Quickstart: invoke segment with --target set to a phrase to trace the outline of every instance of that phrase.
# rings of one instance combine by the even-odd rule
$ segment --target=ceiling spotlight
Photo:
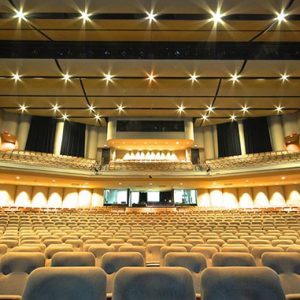
[[[198,76],[196,74],[192,74],[190,77],[190,80],[193,82],[197,81]]]
[[[90,21],[90,15],[92,14],[87,13],[86,9],[85,11],[80,11],[81,17],[80,15],[80,19],[81,19],[85,22]]]
[[[12,75],[12,79],[14,79],[16,81],[20,81],[21,80],[21,76],[17,73],[13,74]]]
[[[202,116],[201,114],[201,118],[204,122],[207,121],[208,121],[208,115],[207,114],[203,114]]]
[[[239,77],[241,77],[236,73],[234,74],[232,74],[231,77],[231,81],[233,81],[233,83],[237,82]]]
[[[57,104],[56,104],[52,105],[51,111],[52,109],[54,112],[58,112],[60,108],[61,107]]]
[[[94,112],[94,111],[96,107],[91,104],[92,105],[88,105],[88,108],[89,112],[92,112],[90,113]]]
[[[284,11],[279,12],[281,13],[276,13],[277,17],[275,18],[276,22],[277,20],[279,24],[284,21],[285,22],[286,22],[286,18],[287,14],[285,13],[284,12]]]
[[[101,117],[99,114],[95,114],[97,115],[94,115],[95,120],[98,121],[102,118]]]
[[[150,82],[154,81],[156,76],[154,75],[152,74],[154,73],[147,74],[148,76],[148,78],[147,78]]]
[[[126,107],[121,104],[116,106],[118,107],[115,109],[117,109],[119,113],[123,112],[125,108]]]
[[[279,104],[277,107],[275,104],[275,110],[278,114],[281,113],[282,113],[283,109],[283,107]]]
[[[224,14],[221,13],[219,8],[216,12],[212,12],[211,16],[212,14],[212,16],[210,20],[211,21],[215,22],[213,23],[216,24],[221,23],[223,22],[222,18]]]
[[[283,81],[287,81],[289,76],[289,74],[288,76],[285,72],[284,74],[281,74],[281,80]]]
[[[109,73],[105,74],[104,75],[104,81],[105,79],[108,84],[108,82],[112,82],[112,80],[113,76]]]
[[[232,122],[236,121],[236,116],[237,115],[233,114],[231,116],[230,114],[230,119]]]
[[[156,18],[154,18],[158,15],[154,13],[152,9],[150,12],[146,12],[147,15],[146,19],[150,22],[148,23],[153,23],[151,22],[156,21]]]
[[[244,114],[249,112],[249,108],[251,107],[248,107],[245,103],[245,105],[241,107],[241,110]]]
[[[65,112],[63,115],[62,113],[62,119],[65,121],[69,119],[69,114],[68,116]]]
[[[63,76],[63,80],[66,82],[70,81],[71,77],[68,73],[66,73],[61,76]]]
[[[27,106],[24,104],[20,105],[19,106],[19,110],[23,113],[27,111],[28,106]]]
[[[207,107],[206,111],[210,113],[214,111],[215,108],[211,105],[207,106]]]
[[[182,103],[180,106],[176,106],[179,108],[177,108],[177,112],[180,114],[184,112],[185,108]]]
[[[19,21],[24,20],[26,19],[26,15],[22,10],[21,8],[20,10],[16,11],[15,16],[16,19],[17,17]]]

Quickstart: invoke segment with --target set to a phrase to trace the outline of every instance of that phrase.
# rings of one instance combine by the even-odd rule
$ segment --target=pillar
[[[205,159],[214,159],[215,155],[214,148],[214,142],[212,126],[207,126],[205,127],[204,128],[204,147]]]
[[[285,145],[284,134],[281,121],[281,117],[279,116],[270,116],[272,117],[268,117],[268,121],[269,129],[272,145],[273,152],[274,151],[280,151],[285,149]]]
[[[214,157],[217,158],[218,158],[219,155],[218,150],[218,135],[217,126],[215,125],[212,126],[213,134],[214,150]]]
[[[298,112],[297,112],[296,116],[297,114],[297,122],[298,128],[298,132],[300,132],[300,111]]]
[[[15,135],[17,134],[19,117],[19,114],[11,113],[5,111],[4,113],[2,125],[2,130],[8,130],[10,134]]]
[[[64,121],[60,120],[58,120],[57,123],[55,135],[54,148],[54,154],[56,155],[60,155],[61,148],[63,136],[64,125]]]
[[[107,132],[107,141],[113,139],[117,138],[116,137],[117,131],[116,132],[117,122],[115,119],[111,119],[108,121]]]
[[[246,146],[245,142],[244,129],[243,123],[240,119],[238,122],[238,128],[240,143],[241,151],[241,155],[246,155]]]
[[[17,133],[18,149],[21,150],[25,150],[27,140],[30,127],[30,123],[31,117],[28,115],[20,115],[19,124]]]
[[[4,110],[2,109],[0,109],[0,133],[2,130],[2,126],[4,114]]]
[[[193,121],[191,120],[187,120],[184,122],[185,128],[185,138],[190,140],[194,140],[194,128]]]
[[[87,146],[87,150],[86,157],[90,159],[96,159],[97,153],[98,132],[98,127],[96,126],[87,126],[88,128],[88,135]]]
[[[294,133],[299,133],[297,121],[297,116],[294,112],[293,114],[287,114],[282,116],[282,120],[284,136],[286,136],[290,135]]]

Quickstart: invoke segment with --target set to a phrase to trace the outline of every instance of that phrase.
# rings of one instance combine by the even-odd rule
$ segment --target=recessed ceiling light
[[[63,79],[66,83],[67,82],[71,80],[71,76],[67,73],[63,74],[62,73]]]
[[[195,73],[190,76],[190,80],[193,82],[197,81],[198,77]]]
[[[19,110],[23,113],[27,111],[27,109],[29,106],[24,105],[26,104],[22,104],[20,105],[19,106]]]
[[[211,21],[213,21],[215,25],[216,24],[221,23],[223,22],[222,18],[224,14],[221,13],[219,7],[216,12],[212,12],[211,16],[212,14],[212,16],[210,20]]]
[[[85,22],[90,21],[90,15],[92,14],[87,13],[87,10],[83,11],[80,11],[81,17],[80,15],[80,19],[81,19]]]
[[[52,109],[54,112],[58,112],[60,108],[61,107],[57,104],[56,104],[52,105],[51,111]]]
[[[122,182],[117,183],[120,185],[122,185]]]
[[[286,178],[287,177],[283,176],[282,175],[281,180],[285,180]]]
[[[237,82],[240,76],[240,74],[239,76],[236,72],[235,74],[232,74],[231,77],[231,81],[233,81],[233,83]]]
[[[203,121],[208,121],[209,118],[207,114],[203,114],[202,113],[201,118]]]
[[[88,108],[89,112],[94,112],[95,110],[95,105],[94,107],[91,103],[91,105],[88,105]]]
[[[105,79],[108,84],[108,82],[112,82],[112,80],[113,76],[109,73],[105,73],[107,74],[103,74],[104,78],[104,81]]]
[[[19,19],[19,21],[21,20],[25,20],[26,18],[26,13],[24,13],[22,9],[18,10],[17,10],[14,17]]]
[[[119,113],[123,112],[125,108],[126,107],[121,104],[116,106],[118,107],[115,109],[117,109]]]
[[[287,14],[282,10],[280,13],[276,13],[277,17],[274,19],[277,20],[279,24],[284,21],[285,22],[286,22],[286,18]]]
[[[184,112],[185,110],[185,108],[182,103],[180,106],[176,106],[179,108],[177,108],[177,112],[180,114]]]
[[[283,107],[279,104],[277,107],[275,104],[275,110],[278,114],[281,113],[282,113],[283,109]]]
[[[149,77],[147,78],[150,82],[154,81],[156,76],[152,73],[146,75]]]
[[[214,107],[211,105],[207,106],[207,107],[206,111],[210,113],[214,111],[215,107]]]
[[[16,81],[20,81],[21,80],[21,76],[17,73],[13,73],[12,75],[12,79],[14,79]]]
[[[281,74],[281,80],[283,81],[287,81],[289,76],[289,74],[288,76],[285,72],[284,74]]]
[[[156,18],[157,14],[154,13],[152,9],[150,12],[146,12],[147,16],[146,19],[150,22],[148,23],[153,23],[151,22],[156,21]]]
[[[62,119],[65,121],[69,119],[69,115],[68,115],[65,113],[62,114]]]
[[[233,121],[231,122],[236,121],[236,116],[237,115],[234,114],[230,115],[230,120]]]
[[[102,117],[98,114],[97,113],[94,117],[96,121],[99,121],[101,118]]]
[[[250,107],[248,107],[245,103],[245,105],[241,107],[241,110],[244,114],[249,112]]]

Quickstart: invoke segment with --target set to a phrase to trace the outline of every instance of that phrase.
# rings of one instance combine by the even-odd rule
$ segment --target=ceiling
[[[9,111],[21,113],[20,104],[25,114],[57,117],[68,116],[70,120],[90,124],[103,124],[94,117],[148,117],[175,118],[192,117],[199,120],[196,124],[207,125],[228,122],[233,114],[237,118],[274,115],[280,113],[292,113],[300,109],[300,3],[296,0],[273,1],[250,0],[205,1],[197,0],[135,0],[130,1],[118,0],[105,1],[101,0],[59,0],[44,1],[34,0],[2,0],[0,4],[0,107]],[[219,9],[224,18],[220,23],[212,22],[212,15]],[[86,11],[91,19],[83,22],[80,11]],[[282,22],[275,19],[282,10],[286,15]],[[25,13],[24,19],[15,18],[18,9]],[[148,13],[152,11],[155,20],[150,21]],[[68,80],[63,80],[63,74],[69,74]],[[235,82],[231,76],[235,74],[239,76]],[[18,74],[20,78],[14,78],[12,74]],[[57,103],[58,111],[52,110]],[[153,80],[149,80],[149,74],[153,75]],[[214,111],[206,111],[211,106]],[[287,74],[283,81],[282,74]],[[107,74],[112,76],[108,81]]]

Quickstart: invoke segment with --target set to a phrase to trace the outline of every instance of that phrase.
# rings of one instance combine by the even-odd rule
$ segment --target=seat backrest
[[[221,267],[240,266],[256,266],[254,258],[251,254],[247,253],[227,252],[220,252],[222,253],[217,253],[213,256],[212,261],[212,265],[215,267]]]
[[[192,248],[190,252],[201,253],[207,258],[209,259],[213,257],[214,254],[218,252],[218,250],[214,247],[206,247],[196,246]]]
[[[146,248],[143,246],[122,246],[119,248],[119,252],[136,252],[140,253],[143,257],[145,260],[146,252]]]
[[[69,252],[59,252],[55,254],[54,254],[51,261],[51,266],[54,267],[76,267],[74,266],[81,267],[79,266],[86,267],[91,267],[95,266],[95,257],[92,253],[86,252],[73,252],[75,253]]]
[[[53,268],[41,268],[34,271],[30,274],[22,299],[23,300],[69,300],[106,300],[106,277],[104,272],[100,268],[92,267],[75,267],[71,268],[61,267]]]
[[[264,300],[268,299],[277,300],[285,300],[285,296],[280,283],[278,275],[274,271],[269,268],[263,267],[212,267],[203,271],[200,282],[201,298],[203,300]]]
[[[273,253],[269,252],[262,255],[262,264],[267,267],[271,268],[278,274],[280,278],[281,284],[286,294],[291,294],[300,293],[300,253],[287,252],[277,253]]]
[[[160,267],[162,268],[151,267],[143,268],[127,267],[122,269],[116,274],[112,300],[151,300],[155,299],[174,300],[195,300],[195,291],[194,291],[192,275],[187,269],[179,267]]]
[[[60,244],[54,244],[56,245],[51,245],[46,248],[45,252],[46,258],[51,259],[54,254],[60,252],[73,252],[74,250],[72,246],[70,245],[64,244],[58,245]]]

